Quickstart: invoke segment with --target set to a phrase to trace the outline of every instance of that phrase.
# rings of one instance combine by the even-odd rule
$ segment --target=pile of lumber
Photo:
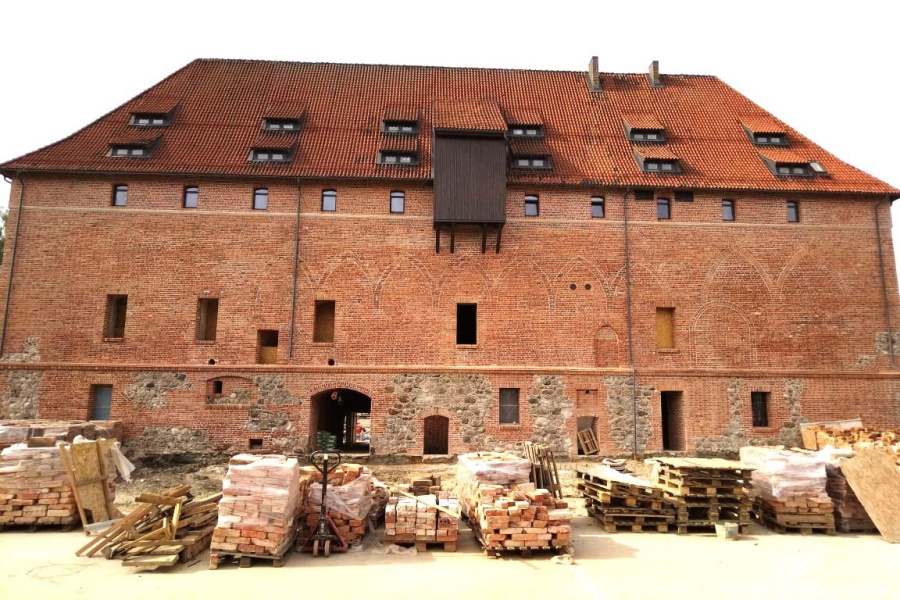
[[[842,533],[867,532],[873,532],[877,531],[876,527],[866,510],[849,484],[839,465],[831,464],[826,464],[826,490],[832,501],[834,506],[835,528]]]
[[[223,484],[222,496],[219,506],[218,523],[213,535],[210,559],[210,568],[215,570],[221,560],[228,557],[241,559],[262,558],[273,560],[281,567],[283,557],[295,539],[301,490],[298,460],[280,455],[263,455],[241,454],[231,458]]]
[[[762,524],[781,533],[796,531],[806,534],[818,531],[833,535],[835,531],[834,507],[826,489],[825,457],[821,454],[792,451],[779,447],[745,447],[740,450],[741,462],[753,468],[752,484],[755,497],[754,511]]]
[[[0,452],[0,528],[9,525],[28,525],[34,527],[45,525],[73,525],[79,522],[79,511],[58,447],[30,448],[25,444],[14,444]]]
[[[144,493],[135,499],[138,504],[132,512],[117,521],[79,550],[75,554],[93,556],[100,551],[109,559],[122,559],[122,565],[146,571],[171,566],[179,562],[187,562],[209,548],[216,522],[220,494],[197,500],[190,494],[190,485],[181,485],[157,494]]]
[[[347,544],[354,544],[359,542],[365,534],[367,521],[370,517],[370,512],[382,492],[378,491],[371,471],[363,465],[346,463],[338,466],[328,477],[326,505],[329,516]],[[300,536],[304,541],[317,528],[320,515],[322,496],[321,473],[313,467],[304,467],[300,471],[310,482],[306,495],[308,499],[300,525]]]
[[[675,506],[664,498],[663,490],[648,481],[603,465],[593,467],[588,470],[577,470],[576,487],[584,498],[586,510],[608,534],[622,531],[639,532],[648,531],[667,532],[675,526],[676,514]]]
[[[475,511],[477,519],[470,523],[483,548],[490,551],[562,548],[570,545],[573,515],[566,501],[554,498],[550,491],[536,488],[533,483],[520,483],[508,488],[500,485],[482,484],[478,489],[478,501]]]
[[[389,499],[385,512],[385,542],[399,544],[415,544],[418,551],[426,551],[428,544],[443,544],[444,550],[455,551],[459,532],[459,503],[455,493],[450,491],[439,491],[435,494],[416,495],[396,494]]]
[[[663,490],[664,497],[676,511],[675,526],[679,534],[695,531],[713,531],[717,522],[723,520],[737,523],[741,534],[749,533],[751,502],[748,491],[752,470],[740,462],[721,459],[687,458],[658,458],[654,461],[654,483]]]
[[[900,455],[900,432],[893,429],[883,429],[863,426],[860,421],[842,426],[838,424],[831,425],[825,424],[812,425],[808,424],[803,427],[802,433],[804,448],[811,450],[819,450],[829,446],[836,449],[843,449],[858,450],[865,447],[884,447],[892,449],[895,455]]]

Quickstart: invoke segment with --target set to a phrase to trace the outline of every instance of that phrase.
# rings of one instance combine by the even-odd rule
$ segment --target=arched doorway
[[[449,418],[439,415],[433,415],[425,418],[423,423],[424,441],[423,454],[430,455],[445,455],[449,453]]]
[[[310,407],[310,446],[315,449],[337,449],[347,453],[368,454],[370,450],[371,421],[370,417],[371,405],[371,398],[363,393],[345,388],[338,388],[323,391],[311,397]]]

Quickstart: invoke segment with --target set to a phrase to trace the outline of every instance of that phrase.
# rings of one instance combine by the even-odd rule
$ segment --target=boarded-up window
[[[198,315],[197,340],[203,340],[212,341],[216,339],[217,320],[219,301],[214,298],[203,298],[198,300]]]
[[[499,393],[499,424],[519,424],[519,394],[520,390],[517,388],[500,388]]]
[[[128,295],[107,295],[107,313],[105,333],[105,337],[110,338],[124,338],[126,320]]]
[[[276,330],[258,330],[258,362],[261,364],[273,364],[277,363],[277,356],[279,332]]]
[[[462,304],[457,304],[457,344],[462,345],[473,345],[477,344],[477,304]]]
[[[110,418],[111,411],[112,385],[92,385],[91,390],[92,398],[91,419],[96,420],[105,420]]]
[[[314,339],[313,341],[317,343],[334,343],[335,314],[335,302],[327,300],[315,301]]]
[[[754,427],[768,427],[769,423],[768,416],[768,406],[770,394],[769,392],[752,391],[751,395],[752,423]]]
[[[661,349],[669,349],[674,348],[674,308],[656,308],[657,347]]]

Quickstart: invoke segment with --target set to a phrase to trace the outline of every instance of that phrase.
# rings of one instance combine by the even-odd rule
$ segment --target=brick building
[[[132,447],[154,452],[224,449],[308,449],[321,431],[333,434],[343,448],[367,450],[356,423],[366,423],[373,453],[442,454],[510,445],[529,439],[551,443],[562,453],[576,454],[576,430],[593,429],[603,453],[636,454],[661,450],[721,451],[754,441],[796,441],[800,422],[855,417],[873,425],[896,426],[900,420],[900,379],[893,360],[900,313],[888,211],[899,190],[845,164],[714,77],[660,74],[656,63],[642,74],[601,74],[594,58],[585,72],[573,72],[198,60],[64,140],[0,165],[12,182],[8,238],[2,265],[4,316],[0,338],[0,418],[122,418]]]

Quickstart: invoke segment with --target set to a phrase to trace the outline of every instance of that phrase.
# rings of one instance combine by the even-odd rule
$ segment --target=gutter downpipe
[[[888,349],[890,360],[890,368],[895,371],[898,368],[895,362],[894,334],[891,322],[891,318],[889,296],[887,286],[885,267],[882,243],[879,210],[882,205],[887,203],[889,207],[892,206],[893,199],[887,195],[883,201],[876,203],[875,208],[875,221],[879,264],[881,277],[883,302],[888,342]]]
[[[7,323],[10,304],[10,298],[17,248],[19,236],[25,188],[25,183],[24,178],[20,172],[18,176],[20,184],[20,195],[17,213],[15,235],[10,260],[10,269],[7,287],[3,319],[2,331],[0,331],[0,355],[2,357],[5,346],[5,339],[7,328]]]
[[[626,188],[623,200],[624,224],[625,279],[626,283],[626,323],[628,343],[628,361],[631,372],[631,383],[633,434],[633,459],[637,459],[638,455],[636,387],[636,370],[633,355],[632,322],[630,266],[630,244],[628,214],[628,198],[631,188]]]
[[[295,320],[298,277],[299,249],[299,233],[301,205],[301,183],[299,177],[297,180],[297,204],[295,230],[295,247],[291,305],[290,312],[289,353],[289,358],[293,358],[294,344]]]

